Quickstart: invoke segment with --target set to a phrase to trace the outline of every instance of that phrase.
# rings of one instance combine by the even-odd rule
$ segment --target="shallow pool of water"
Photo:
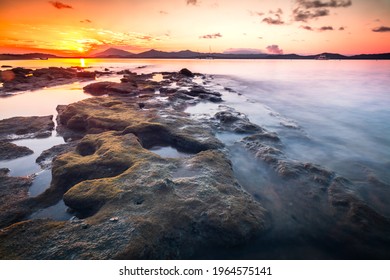
[[[173,147],[169,146],[156,146],[149,149],[149,150],[158,155],[165,158],[183,158],[191,156],[191,154],[182,152]]]

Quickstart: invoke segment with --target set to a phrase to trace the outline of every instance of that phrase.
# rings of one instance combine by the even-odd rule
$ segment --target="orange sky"
[[[231,49],[242,49],[255,52],[313,54],[324,52],[336,52],[344,54],[377,53],[390,52],[390,0],[248,0],[110,0],[64,0],[58,1],[36,0],[0,0],[0,53],[13,53],[44,52],[62,55],[86,55],[112,47],[116,47],[137,53],[153,48],[164,51],[175,51],[188,49],[203,52],[221,52]]]

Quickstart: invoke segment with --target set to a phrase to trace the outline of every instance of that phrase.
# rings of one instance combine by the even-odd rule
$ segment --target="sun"
[[[84,48],[82,47],[78,47],[77,50],[78,52],[83,53],[84,53]]]

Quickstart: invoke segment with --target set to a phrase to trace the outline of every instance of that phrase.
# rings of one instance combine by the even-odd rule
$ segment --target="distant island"
[[[194,52],[190,50],[186,50],[174,52],[167,52],[155,50],[154,49],[136,54],[123,50],[115,48],[110,48],[104,51],[93,55],[72,57],[66,57],[49,54],[39,53],[17,54],[0,54],[0,60],[13,60],[36,59],[61,58],[108,58],[149,59],[315,59],[322,55],[328,59],[335,60],[390,60],[390,53],[372,54],[363,54],[347,56],[336,53],[324,53],[312,55],[284,54],[242,54],[238,53],[234,54],[230,53],[208,53]]]

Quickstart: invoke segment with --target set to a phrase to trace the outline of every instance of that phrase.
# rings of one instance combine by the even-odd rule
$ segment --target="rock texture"
[[[35,208],[49,201],[55,202],[63,198],[66,205],[73,209],[77,218],[67,222],[60,222],[48,220],[31,220],[19,222],[3,229],[0,235],[0,257],[14,259],[182,259],[200,255],[211,247],[222,248],[244,244],[254,237],[263,234],[269,227],[269,218],[266,210],[240,187],[234,177],[230,161],[222,151],[223,145],[214,135],[213,129],[207,124],[192,119],[178,107],[183,108],[185,101],[173,97],[179,90],[160,94],[164,97],[172,97],[172,101],[162,102],[155,98],[154,90],[160,85],[146,81],[151,77],[143,76],[137,77],[129,72],[125,81],[120,84],[101,83],[85,88],[100,96],[100,90],[109,96],[91,98],[66,106],[58,107],[59,115],[58,120],[60,132],[73,139],[78,139],[72,147],[59,147],[45,153],[40,161],[52,157],[52,181],[49,189],[36,198],[30,199],[28,205]],[[189,155],[183,158],[164,158],[147,149],[157,146],[170,146]],[[165,78],[193,86],[186,73],[164,73]],[[132,88],[130,92],[117,91],[118,86]]]
[[[53,115],[49,116],[43,116],[21,117],[15,117],[7,119],[0,120],[0,140],[12,140],[30,138],[42,138],[50,136],[52,131],[54,127],[54,122],[52,121]]]
[[[28,155],[33,154],[32,150],[26,147],[17,145],[9,142],[3,141],[0,140],[0,160],[9,160]]]
[[[12,177],[8,176],[9,169],[3,168],[0,171],[0,228],[11,224],[18,221],[24,217],[25,210],[21,204],[28,196],[28,189],[32,182],[33,178],[31,177]]]
[[[86,80],[95,79],[96,73],[92,72],[84,71],[84,69],[51,67],[33,70],[19,67],[3,71],[0,72],[0,80],[3,84],[3,86],[0,90],[0,96],[8,94],[12,92],[34,90],[46,87],[69,83],[81,80]]]

